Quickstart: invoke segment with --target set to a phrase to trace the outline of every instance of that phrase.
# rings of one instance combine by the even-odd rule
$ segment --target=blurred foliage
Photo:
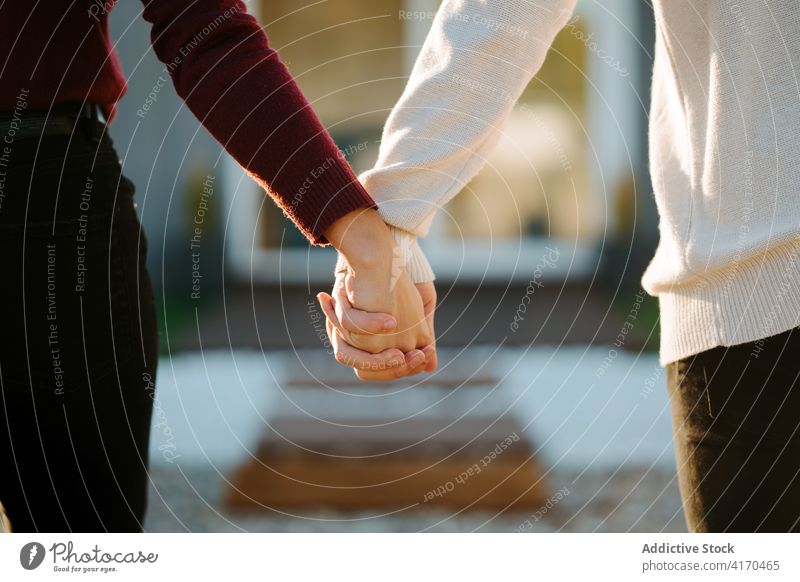
[[[161,356],[169,355],[170,351],[174,349],[173,340],[189,334],[196,335],[195,309],[203,309],[196,302],[189,299],[185,293],[172,292],[165,295],[159,295],[156,299],[156,307],[159,336],[159,352]]]
[[[632,351],[658,352],[660,345],[660,319],[658,298],[651,296],[640,287],[622,290],[614,297],[611,310],[612,316],[622,324],[628,317],[636,300],[637,294],[642,294],[643,298],[636,313],[636,317],[633,322],[634,326],[630,332],[632,338],[627,341],[625,347]]]

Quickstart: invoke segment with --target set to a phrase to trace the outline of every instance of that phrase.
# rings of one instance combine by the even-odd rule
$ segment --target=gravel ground
[[[158,466],[153,469],[149,511],[146,520],[146,530],[152,532],[412,532],[424,531],[445,532],[516,532],[682,532],[686,531],[681,508],[677,484],[674,474],[661,468],[630,468],[614,471],[562,471],[552,473],[552,505],[531,513],[509,513],[498,515],[492,512],[418,509],[397,512],[346,514],[330,511],[317,511],[299,515],[282,514],[277,512],[227,513],[221,506],[220,497],[224,487],[223,477],[214,469]]]

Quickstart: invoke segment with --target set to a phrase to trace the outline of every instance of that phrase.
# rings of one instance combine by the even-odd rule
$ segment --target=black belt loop
[[[86,134],[91,140],[100,143],[104,131],[104,127],[99,120],[98,112],[99,108],[96,104],[88,103],[81,108],[81,117],[85,128]]]

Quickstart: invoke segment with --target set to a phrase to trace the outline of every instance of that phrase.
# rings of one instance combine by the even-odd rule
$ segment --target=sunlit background
[[[653,11],[646,1],[583,0],[509,118],[503,139],[479,176],[440,213],[423,246],[436,272],[440,302],[436,323],[443,363],[437,373],[419,381],[381,387],[358,384],[351,372],[334,363],[314,295],[332,283],[333,251],[311,247],[200,126],[167,84],[145,116],[136,115],[164,72],[149,46],[149,30],[136,3],[120,3],[112,14],[112,31],[130,87],[111,130],[127,174],[137,186],[138,209],[149,241],[149,265],[158,298],[162,350],[151,449],[153,480],[146,528],[151,531],[473,531],[668,531],[684,529],[677,489],[663,370],[657,365],[658,323],[656,303],[641,290],[638,280],[658,241],[657,218],[647,172],[647,115],[653,39]],[[255,0],[247,3],[356,172],[367,170],[376,159],[382,124],[402,90],[432,20],[404,15],[437,10],[436,0],[309,1]],[[204,229],[193,247],[193,220],[202,212]],[[464,88],[480,84],[480,79],[463,79]]]

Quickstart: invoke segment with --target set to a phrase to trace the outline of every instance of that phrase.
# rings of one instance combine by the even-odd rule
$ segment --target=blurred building
[[[516,336],[514,341],[530,341],[554,299],[581,312],[588,294],[602,277],[617,283],[624,277],[636,282],[657,238],[656,218],[647,173],[646,131],[652,31],[652,11],[645,2],[584,0],[556,41],[540,74],[533,80],[512,114],[504,137],[482,173],[439,216],[424,246],[440,281],[446,342],[481,336],[488,342],[504,337],[500,329],[491,333],[492,314],[514,309],[548,246],[559,248],[559,262],[542,274],[549,284],[540,297],[541,314],[532,317],[530,331]],[[268,199],[220,149],[181,104],[169,85],[160,89],[157,102],[144,119],[135,115],[163,72],[149,48],[148,27],[138,16],[139,6],[120,4],[113,13],[114,36],[131,86],[111,132],[125,158],[125,171],[139,187],[140,213],[150,240],[150,267],[157,281],[190,297],[192,272],[201,269],[205,288],[217,288],[222,278],[230,289],[224,315],[209,320],[207,342],[241,342],[276,347],[292,344],[311,345],[318,341],[308,317],[307,298],[329,282],[334,260],[332,251],[311,249]],[[248,3],[332,135],[357,171],[364,171],[375,161],[383,121],[400,94],[432,19],[406,17],[407,13],[435,12],[437,0],[328,1],[306,4],[288,0],[253,0]],[[214,194],[204,246],[202,265],[192,264],[189,223],[202,202],[203,182],[211,177]],[[570,317],[561,317],[549,333],[554,338],[589,335],[604,323],[602,312],[576,327]],[[281,320],[284,328],[278,333],[270,327]],[[467,305],[475,319],[461,317]]]

